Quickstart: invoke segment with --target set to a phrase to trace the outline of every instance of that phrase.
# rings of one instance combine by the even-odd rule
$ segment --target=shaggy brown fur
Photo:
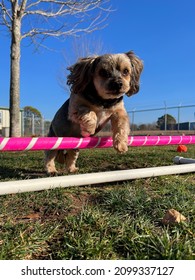
[[[83,58],[67,69],[71,72],[67,78],[67,83],[70,87],[71,91],[70,97],[57,112],[51,124],[48,136],[67,137],[81,137],[92,136],[102,129],[102,128],[110,119],[113,133],[113,147],[120,153],[125,153],[128,149],[127,143],[129,132],[130,132],[128,115],[124,107],[123,98],[124,95],[131,96],[139,91],[139,81],[143,66],[142,62],[132,51],[120,54],[108,54],[100,56]],[[54,161],[55,159],[61,163],[65,163],[68,172],[77,172],[76,162],[79,153],[78,148],[74,150],[60,151],[55,150],[46,152],[46,157],[45,162],[47,174],[53,174],[57,172]]]

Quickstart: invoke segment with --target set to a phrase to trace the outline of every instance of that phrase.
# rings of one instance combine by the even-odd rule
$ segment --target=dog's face
[[[138,92],[139,90],[139,80],[141,72],[143,68],[143,63],[139,58],[135,56],[133,52],[127,52],[129,53],[115,54],[108,54],[100,56],[94,57],[90,57],[81,59],[75,64],[69,68],[70,72],[67,82],[71,87],[72,92],[78,94],[84,92],[89,84],[92,82],[99,96],[104,99],[114,99],[119,98],[125,94],[129,96]],[[89,93],[93,95],[93,92]]]
[[[104,99],[119,98],[130,90],[130,84],[132,71],[132,66],[130,60],[127,55],[123,54],[117,54],[113,55],[105,55],[95,59],[98,61],[94,71],[93,80],[96,89],[99,95]]]

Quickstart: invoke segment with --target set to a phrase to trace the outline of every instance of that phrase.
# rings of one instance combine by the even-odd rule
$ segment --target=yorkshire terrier
[[[68,68],[70,72],[67,78],[67,83],[70,87],[71,92],[70,97],[57,112],[54,117],[51,124],[48,137],[82,137],[93,136],[103,128],[106,123],[110,120],[113,134],[113,147],[120,153],[125,153],[128,149],[128,136],[130,132],[129,120],[128,115],[124,107],[123,99],[124,95],[130,96],[139,92],[139,83],[140,75],[143,69],[143,62],[131,51],[126,53],[114,54],[107,54],[99,56],[89,57],[80,59],[73,65]],[[67,150],[65,154],[63,150],[52,150],[46,151],[45,166],[48,174],[53,175],[57,173],[55,166],[55,160],[61,163],[65,163],[67,171],[72,173],[77,171],[76,163],[79,153],[77,148],[72,150]]]

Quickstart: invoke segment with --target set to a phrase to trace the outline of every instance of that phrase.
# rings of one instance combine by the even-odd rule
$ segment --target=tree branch
[[[58,37],[75,35],[75,34],[83,32],[88,33],[90,33],[98,29],[98,28],[94,23],[94,27],[92,22],[88,27],[84,28],[76,28],[79,24],[80,23],[76,23],[72,28],[68,30],[62,31],[64,27],[64,25],[63,25],[57,29],[53,30],[54,29],[35,29],[35,28],[29,31],[29,32],[22,35],[22,39],[28,37],[34,37],[38,35],[43,35],[49,37],[53,36],[54,37]],[[94,22],[95,24],[95,21]]]
[[[23,15],[24,15],[26,7],[27,1],[28,0],[23,0],[20,6],[20,12],[19,12],[21,19]]]
[[[111,8],[105,5],[111,0],[65,0],[67,1],[57,0],[10,0],[9,5],[4,3],[5,0],[1,0],[0,7],[2,14],[2,25],[6,25],[11,32],[12,24],[14,18],[18,18],[21,20],[29,19],[26,21],[22,22],[22,30],[21,39],[29,37],[35,38],[37,35],[38,37],[36,41],[42,41],[49,37],[61,37],[74,35],[81,33],[89,33],[94,31],[100,29],[102,24],[107,20],[109,12],[111,12]],[[94,10],[99,9],[99,13],[95,15]],[[103,24],[102,28],[106,26]]]
[[[86,13],[94,10],[98,8],[106,12],[111,12],[110,7],[106,9],[104,9],[99,5],[103,2],[107,2],[110,0],[93,0],[73,1],[68,1],[48,0],[38,0],[38,1],[27,6],[26,9],[25,15],[40,15],[46,17],[54,17],[61,16],[65,14],[73,15]],[[40,3],[44,3],[53,4],[49,6],[47,6],[47,10],[41,9],[31,9],[32,7],[34,8],[40,4]]]
[[[40,19],[45,20],[46,24],[41,23],[42,27],[40,28],[34,26],[30,30],[22,34],[22,39],[27,37],[44,36],[45,39],[50,36],[57,37],[75,35],[82,32],[89,33],[101,28],[99,27],[106,20],[108,16],[104,17],[101,15],[105,12],[110,11],[110,7],[106,9],[102,9],[104,8],[99,6],[102,1],[105,3],[109,0],[94,0],[72,1],[50,0],[39,0],[26,6],[25,16],[37,16],[40,18],[36,18],[36,23]],[[76,16],[73,20],[70,27],[68,26],[67,21],[64,21],[65,16],[72,16],[72,15]],[[100,13],[96,17],[92,18],[90,12],[97,8],[100,8]],[[36,9],[41,3],[47,3],[48,5],[46,10],[40,9]],[[86,20],[85,22],[86,16],[90,20],[87,25]],[[56,5],[55,9],[48,4],[52,4]],[[43,25],[49,26],[51,28],[44,28]],[[78,26],[84,24],[86,25],[82,27]],[[56,19],[55,20],[50,21],[50,19]]]
[[[0,13],[0,17],[2,18],[2,22],[1,25],[5,25],[9,30],[10,32],[11,30],[11,25],[12,17],[9,11],[9,9],[7,9],[4,3],[4,0],[2,0],[2,2],[0,4],[0,8],[1,12]]]

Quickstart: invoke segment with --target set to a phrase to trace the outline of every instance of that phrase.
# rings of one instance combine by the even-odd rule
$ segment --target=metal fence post
[[[41,120],[41,133],[43,137],[45,135],[44,126],[44,117],[42,117]]]
[[[32,114],[32,135],[35,135],[35,125],[34,120],[35,122],[34,114]]]

